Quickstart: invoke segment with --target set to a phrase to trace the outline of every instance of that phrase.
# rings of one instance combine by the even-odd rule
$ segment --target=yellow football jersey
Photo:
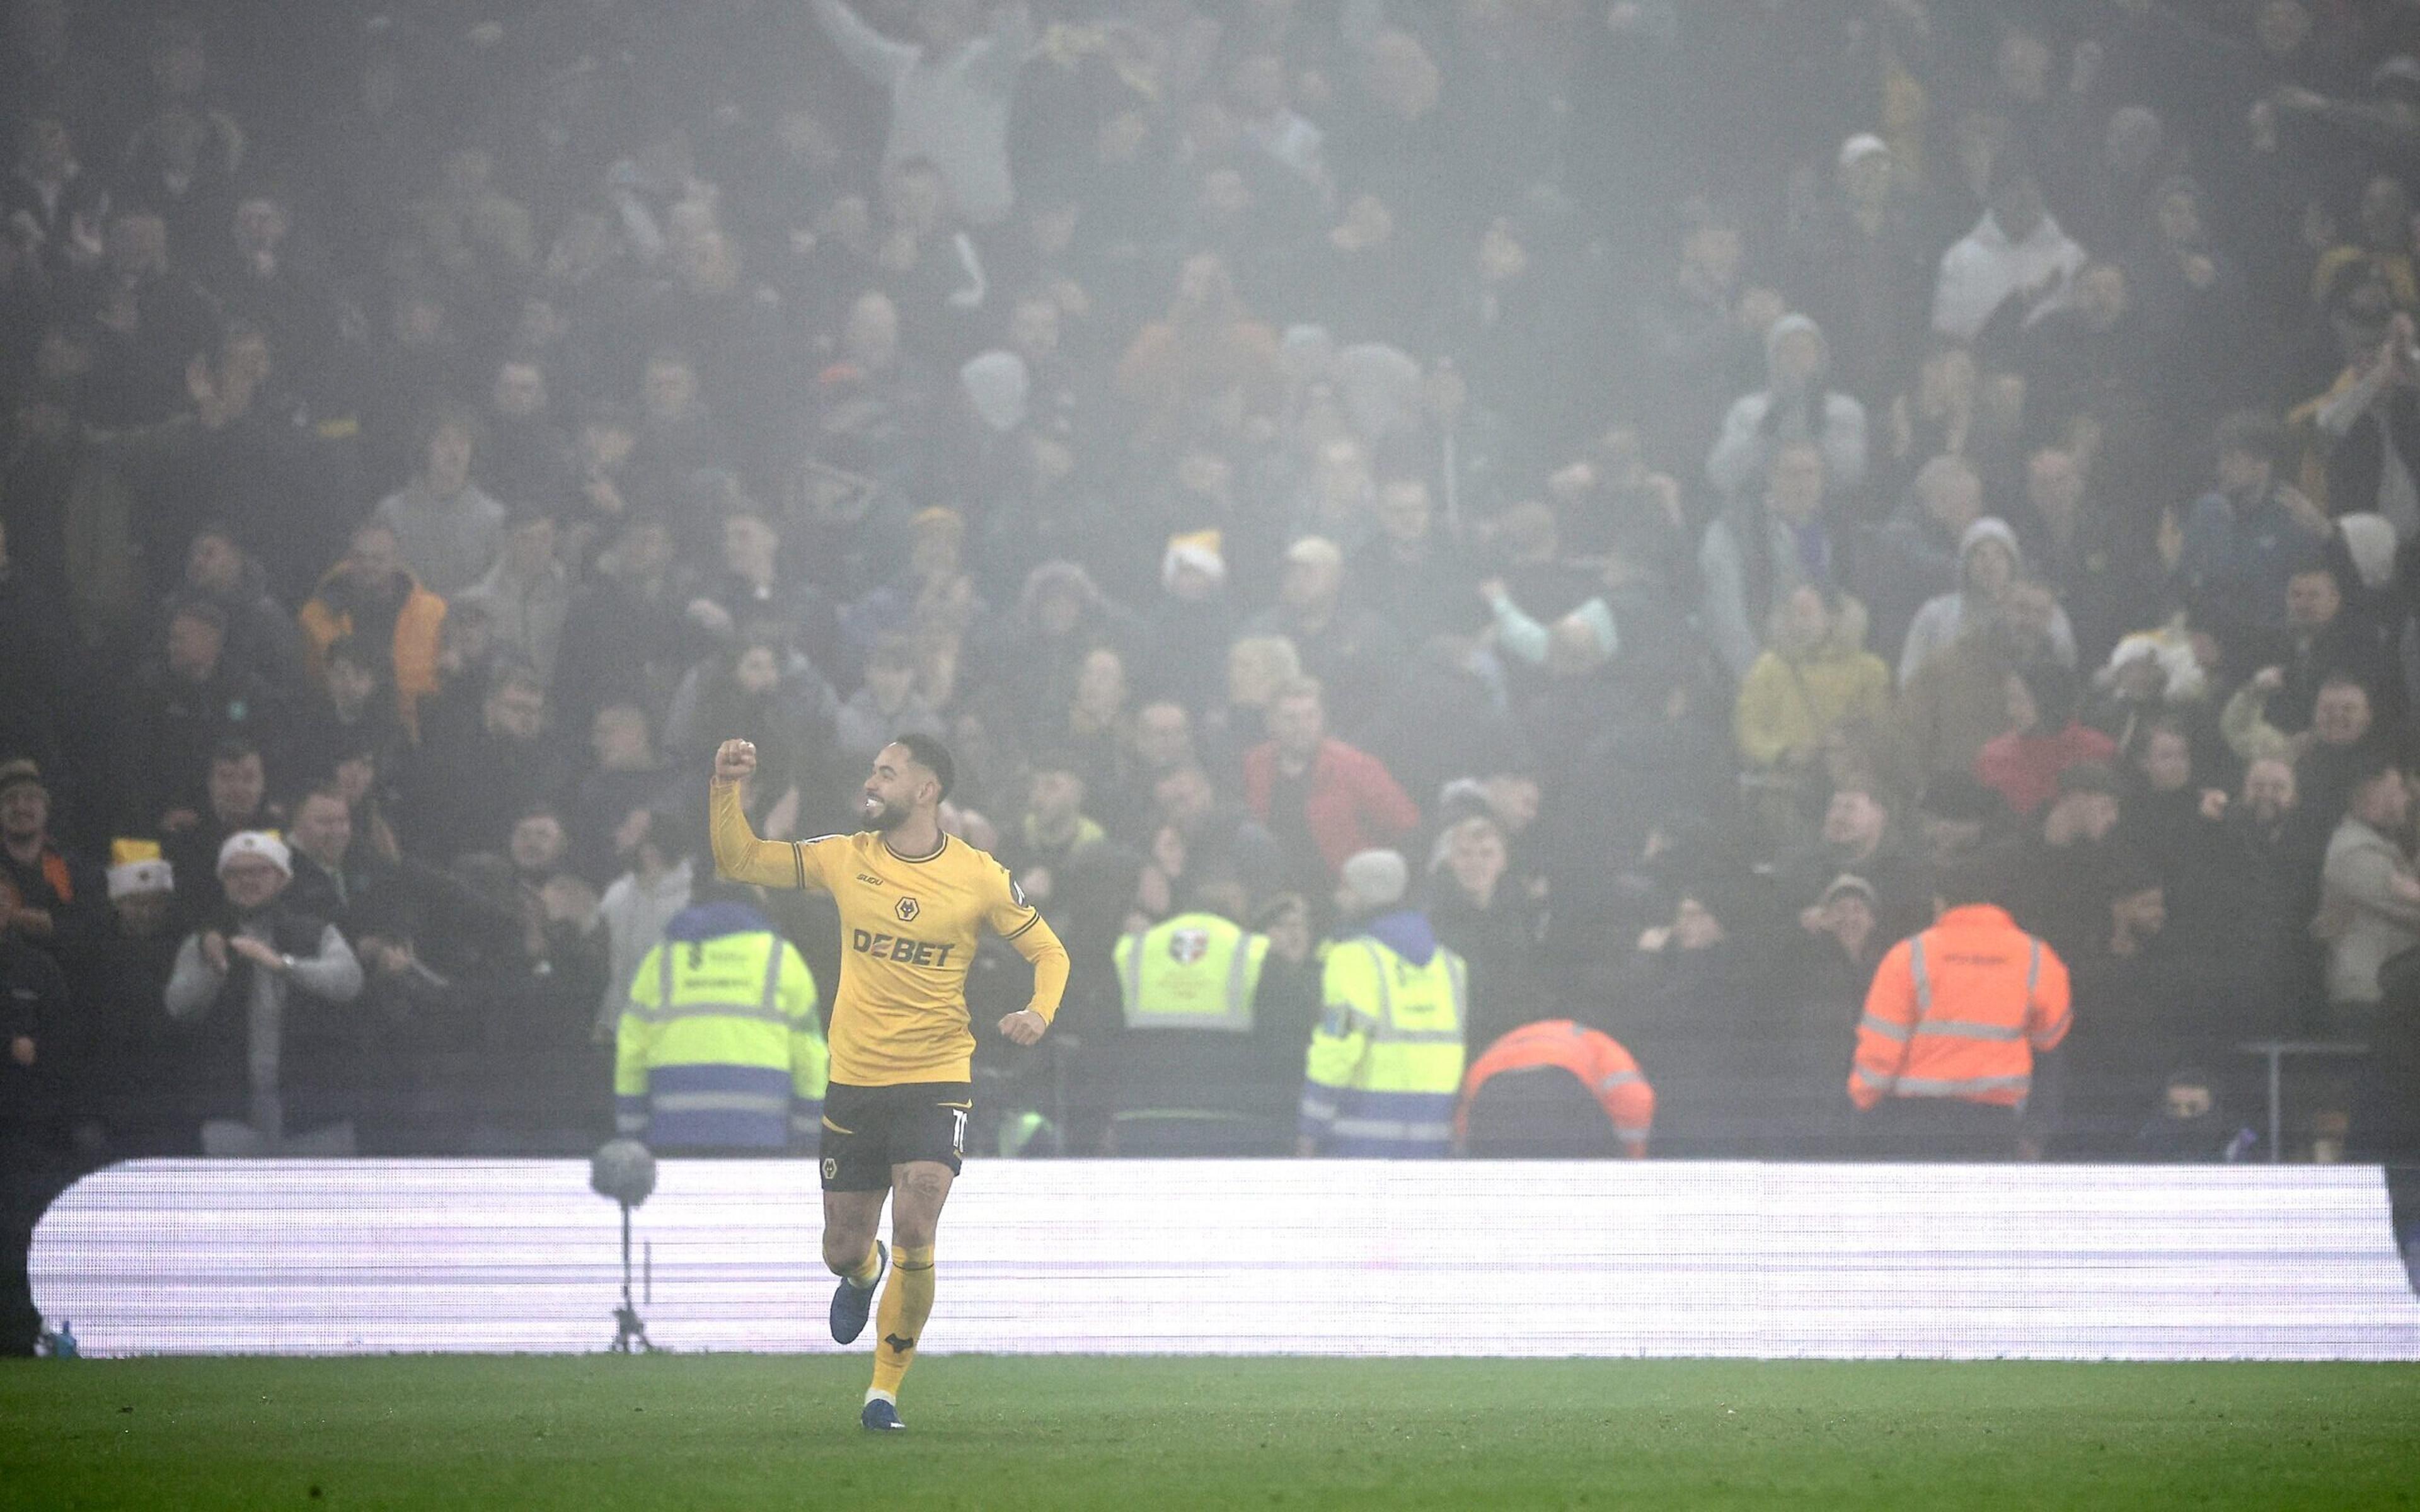
[[[1054,1018],[1070,969],[1064,948],[996,859],[951,836],[931,856],[910,859],[892,853],[881,834],[867,832],[788,843],[760,840],[749,825],[737,784],[716,783],[712,790],[712,844],[720,873],[736,880],[774,887],[818,887],[833,894],[840,913],[843,962],[829,1033],[831,1082],[858,1086],[969,1080],[974,1041],[965,999],[965,983],[982,928],[988,926],[1013,944],[1036,968],[1032,1010]]]

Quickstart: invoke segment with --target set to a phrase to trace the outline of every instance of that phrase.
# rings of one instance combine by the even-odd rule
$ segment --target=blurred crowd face
[[[208,798],[213,813],[223,822],[232,824],[251,819],[258,813],[266,793],[266,774],[261,757],[254,751],[232,760],[214,760],[210,764],[206,782]]]
[[[1432,515],[1432,503],[1427,485],[1417,480],[1402,480],[1388,484],[1378,494],[1376,514],[1380,528],[1390,540],[1401,546],[1415,546],[1429,535]]]
[[[45,835],[50,812],[50,798],[46,790],[38,782],[21,782],[0,796],[0,836],[21,845],[39,841]]]
[[[1276,665],[1273,650],[1264,638],[1239,639],[1229,650],[1226,680],[1227,702],[1237,708],[1263,708],[1277,683],[1287,673]]]
[[[289,222],[284,208],[276,200],[256,194],[240,201],[233,218],[232,231],[238,253],[248,259],[273,258],[288,235]]]
[[[2357,785],[2354,791],[2350,809],[2353,816],[2374,828],[2390,835],[2399,836],[2409,821],[2412,801],[2411,793],[2401,773],[2387,770]]]
[[[124,281],[132,282],[164,271],[169,265],[166,224],[158,214],[147,211],[124,211],[113,219],[104,237],[104,251],[112,271]]]
[[[551,814],[533,814],[522,818],[514,825],[508,841],[509,857],[517,871],[528,876],[545,875],[557,870],[568,842],[561,821]]]
[[[2321,687],[2315,701],[2311,730],[2319,744],[2336,748],[2350,747],[2368,733],[2373,714],[2366,692],[2357,685],[2335,684]]]
[[[653,764],[653,752],[646,716],[639,707],[629,704],[612,704],[599,709],[592,721],[591,748],[601,769],[622,771],[648,770]]]
[[[2253,763],[2246,770],[2243,782],[2243,807],[2261,825],[2274,825],[2296,809],[2298,795],[2294,769],[2290,764],[2280,759],[2269,758]]]
[[[1961,534],[1983,516],[1983,498],[1980,480],[1969,467],[1943,466],[1929,471],[1922,479],[1918,495],[1924,511],[1949,534]]]
[[[1767,501],[1772,512],[1792,525],[1803,526],[1813,522],[1823,511],[1826,468],[1820,450],[1810,445],[1790,444],[1777,450],[1769,468]]]
[[[1489,899],[1507,870],[1509,858],[1505,839],[1496,825],[1482,817],[1467,819],[1453,826],[1449,841],[1445,863],[1457,887],[1469,898],[1482,903]]]
[[[1679,903],[1672,927],[1671,941],[1683,950],[1702,950],[1720,943],[1725,937],[1725,929],[1717,916],[1699,899],[1685,896]]]
[[[649,521],[628,527],[617,542],[613,553],[613,574],[627,581],[644,583],[658,578],[673,565],[676,548],[669,528],[659,522]]]
[[[2072,453],[2056,449],[2042,449],[2028,458],[2026,481],[2028,501],[2043,518],[2055,524],[2065,524],[2080,517],[2085,487],[2084,474]]]
[[[643,401],[647,419],[658,424],[675,423],[690,417],[698,397],[698,380],[692,365],[684,359],[659,356],[649,360],[645,365],[643,387]]]
[[[2161,729],[2152,732],[2145,740],[2138,764],[2148,785],[2154,793],[2170,793],[2182,790],[2191,782],[2193,776],[2191,743],[2181,732]]]
[[[189,549],[185,577],[187,584],[202,592],[217,595],[230,594],[240,585],[243,564],[242,553],[225,536],[213,532],[204,532],[194,538]]]
[[[1784,601],[1780,618],[1783,650],[1793,655],[1806,655],[1818,649],[1828,640],[1832,629],[1831,612],[1821,592],[1809,586],[1803,586],[1793,591]]]
[[[780,660],[774,647],[759,644],[747,647],[737,654],[733,670],[733,682],[741,692],[751,697],[761,697],[774,690],[781,679]]]
[[[237,856],[221,872],[222,886],[230,903],[240,913],[248,914],[267,906],[284,890],[288,879],[286,873],[266,858],[256,856]]]
[[[2054,801],[2047,827],[2066,838],[2097,843],[2106,840],[2121,818],[2120,805],[2115,796],[2106,793],[2085,792],[2064,795]]]
[[[1100,647],[1088,654],[1079,667],[1073,702],[1076,710],[1098,721],[1105,721],[1114,717],[1124,706],[1127,694],[1124,663],[1115,651]]]
[[[1880,844],[1888,824],[1888,810],[1868,792],[1846,788],[1834,794],[1827,807],[1821,838],[1829,846],[1861,858]]]
[[[1288,560],[1280,577],[1279,598],[1282,606],[1298,613],[1317,613],[1333,607],[1341,591],[1342,575],[1342,564],[1319,560],[1307,561]]]
[[[2009,587],[2000,604],[2000,623],[2012,648],[2023,654],[2037,655],[2050,647],[2057,610],[2055,598],[2045,586],[2032,582],[2019,582]]]
[[[321,794],[306,796],[298,807],[290,823],[289,837],[296,850],[332,872],[342,865],[349,846],[352,829],[349,810],[338,795]]]
[[[2218,480],[2223,490],[2234,494],[2250,494],[2266,488],[2273,478],[2273,464],[2271,459],[2256,453],[2234,448],[2224,448],[2218,455]]]
[[[1185,766],[1171,772],[1155,785],[1154,795],[1163,820],[1180,831],[1188,830],[1213,810],[1217,795],[1206,775],[1198,767]]]
[[[1794,327],[1781,335],[1775,345],[1772,366],[1775,385],[1786,393],[1802,393],[1812,383],[1823,366],[1823,344],[1813,331]]]
[[[173,891],[164,888],[122,895],[111,901],[121,933],[127,938],[148,939],[161,936],[168,926],[175,899]]]
[[[474,442],[471,431],[464,425],[449,423],[437,427],[428,440],[425,455],[424,480],[428,492],[440,499],[449,499],[461,492],[468,483]]]
[[[541,690],[519,682],[504,682],[489,694],[486,703],[487,725],[491,732],[509,740],[520,742],[535,741],[544,731],[547,708],[545,695]]]
[[[1035,618],[1038,627],[1051,640],[1064,639],[1076,630],[1083,618],[1084,603],[1081,594],[1070,584],[1061,583],[1047,587],[1035,601]]]
[[[2104,332],[2112,329],[2124,317],[2131,305],[2125,272],[2117,263],[2094,263],[2078,275],[2075,293],[2075,304],[2093,330]]]
[[[491,393],[492,406],[497,414],[511,419],[529,419],[544,414],[549,408],[549,393],[544,372],[534,363],[507,362],[499,368]]]
[[[877,708],[894,711],[903,705],[914,689],[916,671],[912,656],[879,656],[869,660],[864,676]]]
[[[1315,753],[1325,734],[1324,710],[1319,699],[1306,694],[1280,697],[1269,706],[1267,719],[1269,733],[1282,755],[1296,761],[1306,760]]]
[[[1996,540],[1986,539],[1978,543],[1967,554],[1964,563],[1966,590],[1995,603],[2005,593],[2016,577],[2016,559],[2008,547]]]
[[[757,515],[735,514],[725,519],[722,532],[723,566],[734,575],[752,582],[768,582],[776,561],[781,538],[770,523]]]
[[[194,682],[205,682],[216,672],[224,647],[224,632],[221,627],[196,613],[177,613],[167,626],[165,651],[168,669],[177,676]]]
[[[899,316],[891,299],[876,291],[861,296],[849,308],[844,329],[842,345],[848,358],[869,373],[886,373],[897,364],[900,345]]]
[[[2024,242],[2039,228],[2046,213],[2040,188],[2029,174],[2015,174],[1990,195],[1991,212],[2004,234],[2013,242]]]
[[[1846,953],[1854,957],[1861,957],[1876,928],[1876,919],[1872,903],[1865,894],[1844,888],[1823,903],[1819,911],[1819,926],[1823,932],[1832,935]]]
[[[1481,786],[1494,818],[1504,832],[1516,835],[1525,831],[1535,822],[1540,811],[1543,796],[1540,785],[1533,777],[1500,772],[1482,779]]]
[[[2300,0],[2267,0],[2255,14],[2255,38],[2263,52],[2275,58],[2288,58],[2300,50],[2310,34],[2312,23],[2311,10]]]
[[[1030,779],[1028,804],[1030,814],[1041,828],[1055,833],[1073,825],[1080,817],[1085,793],[1082,779],[1070,771],[1054,767],[1035,771]]]
[[[2297,573],[2288,579],[2286,600],[2287,616],[2289,623],[2298,629],[2314,630],[2323,627],[2335,620],[2342,606],[2342,594],[2334,574],[2326,571],[2314,570]]]
[[[2163,886],[2155,885],[2113,900],[2111,906],[2114,926],[2139,940],[2159,934],[2164,928],[2167,918]]]
[[[1889,153],[1867,151],[1840,164],[1836,169],[1837,179],[1845,197],[1857,205],[1878,205],[1887,198],[1893,182],[1894,165]]]

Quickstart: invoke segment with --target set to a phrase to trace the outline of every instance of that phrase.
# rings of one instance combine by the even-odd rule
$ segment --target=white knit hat
[[[1407,891],[1409,877],[1407,862],[1400,853],[1388,849],[1370,849],[1355,854],[1343,863],[1341,873],[1343,888],[1360,911],[1373,912],[1401,903]]]
[[[245,830],[231,834],[223,844],[217,861],[217,872],[223,876],[236,858],[247,856],[257,856],[269,861],[288,877],[292,875],[290,850],[273,832],[262,830]]]
[[[1224,581],[1227,572],[1220,548],[1219,532],[1211,530],[1171,536],[1165,550],[1161,566],[1163,586],[1171,583],[1179,566],[1189,566],[1217,580]]]
[[[1866,157],[1877,154],[1887,155],[1889,150],[1886,143],[1878,135],[1868,132],[1852,135],[1845,140],[1838,150],[1838,161],[1839,166],[1846,167]]]
[[[131,861],[112,866],[106,870],[107,896],[113,902],[131,895],[174,892],[174,876],[172,864],[163,859],[150,858]]]

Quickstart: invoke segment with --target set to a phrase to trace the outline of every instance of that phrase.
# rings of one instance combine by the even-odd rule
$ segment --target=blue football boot
[[[838,1283],[830,1306],[830,1324],[831,1335],[836,1342],[845,1344],[855,1342],[865,1327],[888,1263],[888,1249],[877,1240],[877,1268],[876,1275],[866,1287],[859,1288],[845,1277]]]

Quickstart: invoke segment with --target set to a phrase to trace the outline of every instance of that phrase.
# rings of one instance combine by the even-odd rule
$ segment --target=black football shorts
[[[960,1169],[971,1103],[971,1085],[968,1082],[935,1082],[867,1087],[830,1084],[823,1107],[820,1145],[822,1190],[835,1192],[882,1191],[891,1187],[893,1165],[929,1160],[946,1165],[954,1176]]]

